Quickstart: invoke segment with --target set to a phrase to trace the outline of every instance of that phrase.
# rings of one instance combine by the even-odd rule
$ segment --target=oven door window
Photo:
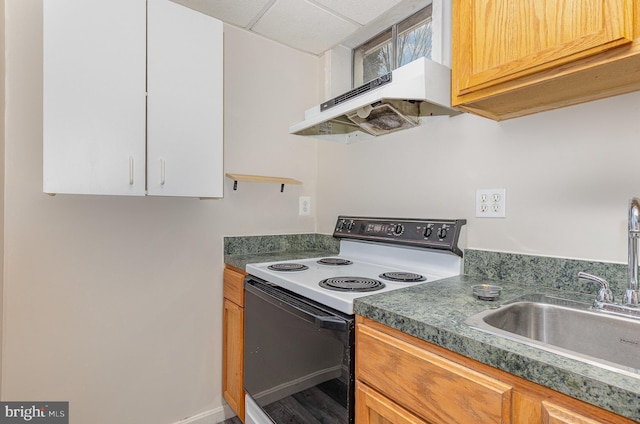
[[[351,346],[353,342],[353,317],[330,310],[291,293],[267,284],[249,280],[245,285],[245,370],[244,385],[246,391],[274,422],[302,422],[349,423],[353,407],[353,363]]]

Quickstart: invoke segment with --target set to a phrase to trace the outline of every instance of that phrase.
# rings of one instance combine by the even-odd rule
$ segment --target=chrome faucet
[[[634,197],[629,202],[628,238],[628,286],[623,298],[623,304],[636,306],[639,304],[638,281],[638,240],[640,237],[640,198]]]
[[[599,309],[603,309],[604,304],[610,304],[614,303],[614,296],[611,290],[608,282],[604,279],[600,277],[590,274],[583,272],[578,272],[578,278],[594,282],[600,285],[600,289],[596,298],[593,304],[594,308]]]
[[[577,273],[579,278],[598,283],[601,287],[593,304],[594,309],[640,318],[639,285],[638,274],[640,227],[640,198],[634,197],[629,200],[628,223],[628,286],[624,294],[622,304],[615,303],[608,282],[602,278],[582,272]]]

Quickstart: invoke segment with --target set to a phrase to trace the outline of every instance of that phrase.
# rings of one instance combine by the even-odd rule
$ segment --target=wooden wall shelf
[[[226,173],[225,176],[233,180],[234,180],[233,190],[237,190],[237,186],[238,182],[270,183],[280,184],[281,186],[280,192],[283,192],[285,184],[296,185],[301,185],[302,182],[291,178],[268,176],[252,175],[244,174]]]

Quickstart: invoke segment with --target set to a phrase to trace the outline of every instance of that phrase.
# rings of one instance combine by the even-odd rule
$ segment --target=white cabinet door
[[[223,29],[220,21],[167,0],[148,0],[148,59],[147,78],[148,88],[147,121],[147,186],[149,195],[212,197],[222,197],[223,173]]]
[[[43,145],[43,192],[52,193],[145,195],[145,98],[146,0],[48,0],[43,2],[44,16]]]

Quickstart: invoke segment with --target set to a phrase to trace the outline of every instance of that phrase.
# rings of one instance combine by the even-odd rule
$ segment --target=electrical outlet
[[[476,192],[476,217],[485,218],[502,218],[506,217],[506,189],[478,189]]]
[[[300,196],[299,199],[299,215],[302,216],[309,216],[311,213],[311,197],[305,196]]]

